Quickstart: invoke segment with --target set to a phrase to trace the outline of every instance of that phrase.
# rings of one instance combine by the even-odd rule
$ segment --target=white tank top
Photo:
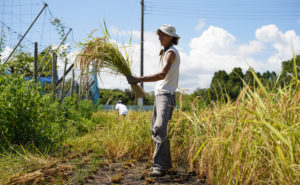
[[[163,94],[168,93],[175,93],[176,90],[178,86],[179,73],[180,59],[179,53],[175,47],[171,46],[164,54],[162,58],[163,58],[163,65],[166,65],[165,56],[169,51],[172,51],[176,54],[175,59],[165,78],[162,80],[158,81],[155,88],[155,95]]]

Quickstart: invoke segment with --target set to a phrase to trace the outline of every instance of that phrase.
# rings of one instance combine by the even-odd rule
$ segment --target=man
[[[123,105],[121,100],[120,99],[117,103],[115,108],[118,112],[119,116],[126,116],[128,114],[128,110],[126,106],[124,104]]]
[[[152,170],[149,175],[158,177],[159,176],[164,176],[172,166],[171,162],[170,145],[167,131],[168,123],[171,118],[175,105],[175,92],[178,85],[180,58],[179,53],[174,46],[178,44],[179,37],[176,33],[176,28],[168,24],[164,24],[157,30],[157,34],[159,38],[160,43],[163,48],[160,53],[161,58],[161,62],[163,66],[160,72],[155,74],[146,76],[138,77],[132,76],[128,77],[128,83],[133,84],[144,82],[152,82],[159,81],[155,88],[155,100],[152,119],[151,128],[152,138],[155,144],[155,148],[153,160],[153,165]]]

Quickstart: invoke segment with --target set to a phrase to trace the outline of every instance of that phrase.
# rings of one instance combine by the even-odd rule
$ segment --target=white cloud
[[[195,28],[196,31],[202,31],[202,30],[206,25],[206,20],[204,19],[200,19],[198,22],[198,23]]]
[[[258,53],[262,51],[265,47],[261,42],[257,41],[250,41],[250,43],[248,44],[241,44],[243,45],[238,46],[237,50],[237,54],[243,56],[250,56]]]
[[[209,52],[220,53],[224,53],[228,54],[233,52],[233,46],[236,39],[236,38],[225,30],[221,28],[213,26],[211,26],[206,30],[198,37],[192,39],[190,43],[191,53],[193,56],[195,51],[203,53]]]
[[[4,62],[10,54],[11,53],[13,49],[9,47],[5,47],[3,51],[2,50],[2,54],[1,52],[0,55],[1,63],[5,63]]]
[[[272,70],[274,70],[278,72],[281,68],[281,62],[287,60],[291,59],[293,55],[293,51],[298,54],[300,53],[300,36],[297,36],[295,31],[291,30],[287,31],[284,33],[278,29],[279,28],[275,25],[271,24],[272,25],[263,26],[256,31],[256,37],[259,43],[260,42],[266,44],[270,44],[273,50],[274,49],[275,49],[275,53],[271,55],[267,61],[268,67]]]

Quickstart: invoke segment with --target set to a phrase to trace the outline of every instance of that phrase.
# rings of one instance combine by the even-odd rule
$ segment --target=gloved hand
[[[136,84],[140,82],[140,81],[139,77],[137,77],[130,75],[132,76],[128,76],[127,79],[128,83],[131,84]]]
[[[153,127],[155,128],[151,129],[151,134],[155,137],[160,134],[159,133],[159,132],[157,127]]]

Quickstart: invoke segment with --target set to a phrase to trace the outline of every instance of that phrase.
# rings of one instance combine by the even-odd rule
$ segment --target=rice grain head
[[[99,74],[101,70],[107,70],[111,73],[117,75],[122,75],[128,77],[132,75],[131,64],[130,60],[127,54],[125,47],[124,46],[125,58],[119,49],[122,48],[118,46],[118,44],[111,40],[110,36],[106,27],[106,24],[104,23],[105,27],[101,29],[103,30],[104,37],[93,37],[91,33],[89,36],[90,39],[78,45],[82,48],[80,53],[77,56],[76,60],[79,65],[81,70],[83,74],[91,65],[94,67],[98,74]],[[136,98],[142,97],[146,94],[144,91],[139,85],[135,84],[131,86],[132,92]],[[87,75],[89,74],[84,74]]]

